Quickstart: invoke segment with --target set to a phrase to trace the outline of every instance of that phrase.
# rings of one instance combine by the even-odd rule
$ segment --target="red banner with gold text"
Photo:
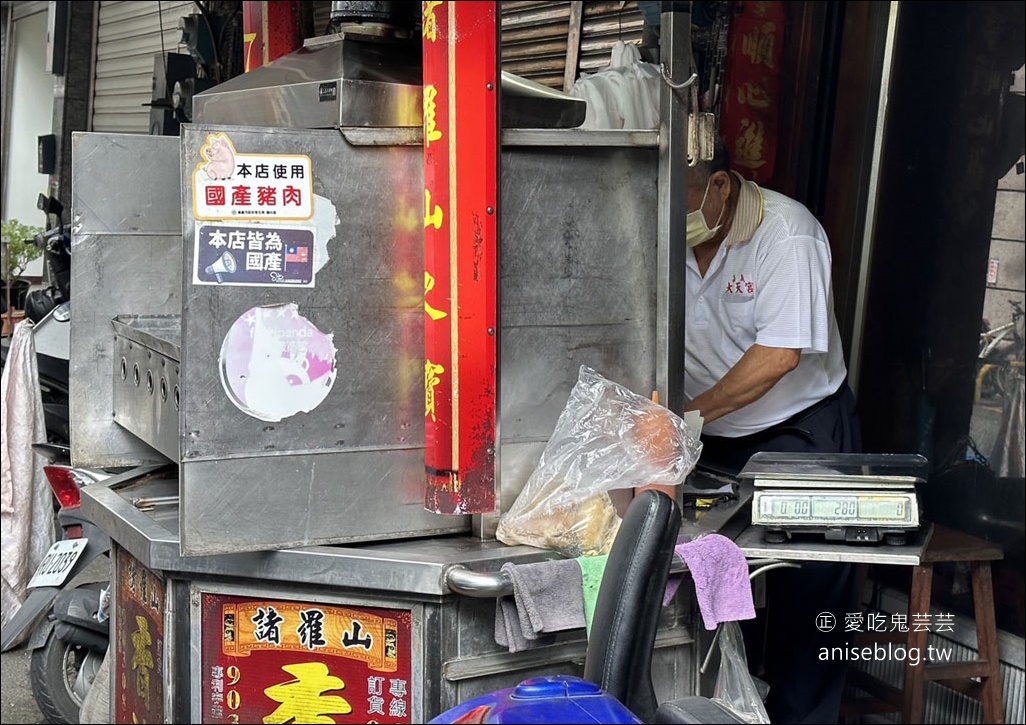
[[[431,2],[422,2],[424,117],[425,373],[426,508],[441,514],[487,513],[495,508],[495,444],[497,376],[498,82],[496,7],[492,2]]]
[[[780,77],[786,13],[783,1],[757,2],[746,1],[737,4],[742,10],[731,20],[727,67],[725,71],[724,92],[720,123],[720,130],[730,154],[733,168],[747,178],[763,184],[773,177],[777,148]]]

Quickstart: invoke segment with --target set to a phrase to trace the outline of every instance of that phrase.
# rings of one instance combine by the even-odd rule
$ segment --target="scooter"
[[[64,444],[70,443],[69,401],[70,322],[71,318],[70,289],[71,258],[69,229],[62,223],[63,206],[56,198],[40,194],[37,206],[46,214],[48,230],[36,237],[35,244],[43,250],[48,283],[46,288],[30,292],[25,299],[26,317],[34,322],[33,333],[48,442]],[[55,219],[55,225],[50,227],[50,219]]]
[[[70,347],[71,301],[61,303],[49,311],[33,328],[33,341],[35,346],[40,390],[47,441],[53,444],[68,445],[70,440],[69,375]]]
[[[33,243],[43,252],[45,273],[47,284],[45,288],[31,292],[25,297],[25,316],[37,324],[55,307],[70,300],[71,260],[71,247],[69,230],[62,220],[64,207],[55,197],[40,194],[36,206],[45,214],[46,220],[45,231],[35,237]]]
[[[108,477],[105,473],[73,468],[56,460],[68,460],[69,449],[51,444],[34,444],[33,449],[52,460],[43,470],[60,507],[58,518],[64,537],[53,544],[28,584],[29,597],[0,633],[0,651],[5,651],[19,642],[31,631],[27,647],[31,652],[30,680],[35,699],[43,716],[51,723],[79,723],[79,710],[109,645],[109,631],[107,582],[92,583],[74,587],[67,586],[100,555],[108,554],[111,546],[109,537],[80,513],[80,488]]]

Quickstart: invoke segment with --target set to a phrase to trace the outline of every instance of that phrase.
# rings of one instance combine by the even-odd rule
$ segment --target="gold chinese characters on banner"
[[[745,177],[761,183],[769,181],[774,175],[777,145],[780,77],[784,30],[786,23],[786,9],[783,2],[740,2],[740,13],[731,20],[723,103],[719,129],[731,155],[732,166]]]

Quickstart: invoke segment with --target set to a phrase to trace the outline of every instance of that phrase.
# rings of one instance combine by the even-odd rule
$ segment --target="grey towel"
[[[496,605],[495,633],[494,634],[497,644],[507,648],[512,653],[518,652],[545,644],[553,643],[555,639],[554,635],[544,635],[538,638],[527,639],[521,626],[516,604],[512,596],[506,596],[498,599]]]
[[[495,635],[497,643],[508,647],[513,652],[537,645],[540,636],[570,629],[583,628],[585,624],[581,567],[574,559],[561,559],[522,565],[506,564],[500,569],[508,573],[513,583],[513,598],[504,597],[497,600]]]

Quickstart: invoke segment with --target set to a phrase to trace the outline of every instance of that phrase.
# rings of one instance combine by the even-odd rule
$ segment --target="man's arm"
[[[754,343],[719,382],[695,398],[686,406],[684,410],[698,410],[702,415],[706,424],[752,403],[762,397],[785,375],[799,365],[800,349],[766,347]]]

